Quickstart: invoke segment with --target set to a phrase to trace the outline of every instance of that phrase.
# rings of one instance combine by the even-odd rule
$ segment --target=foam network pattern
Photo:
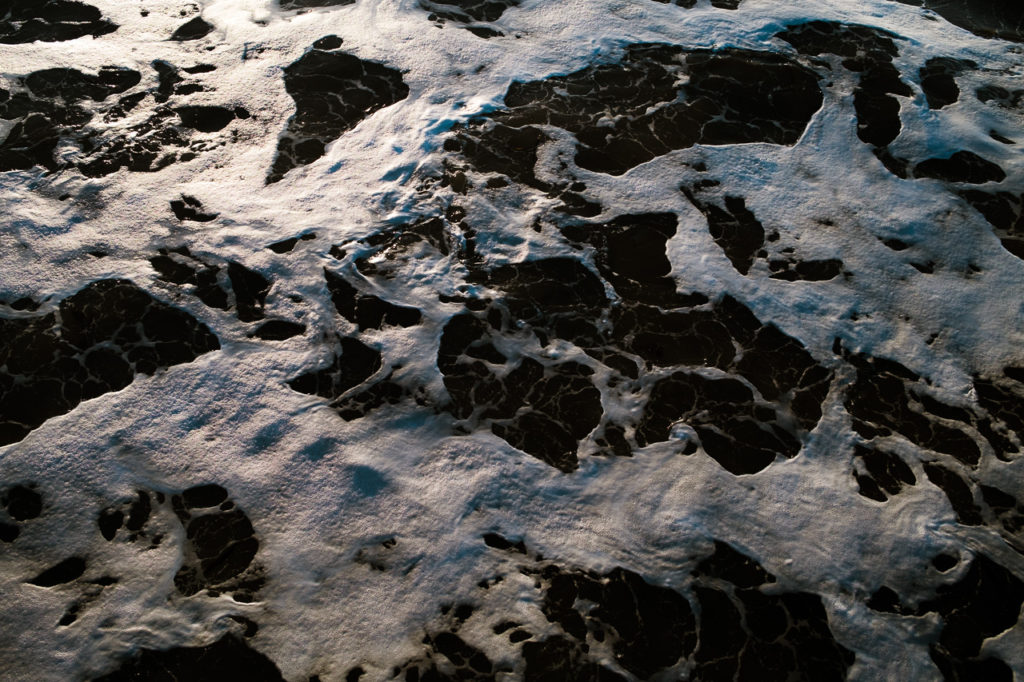
[[[186,4],[8,0],[0,11],[0,443],[0,678],[12,680],[565,681],[987,680],[1024,678],[1024,321],[1019,293],[1024,276],[1024,92],[1019,84],[1024,14],[1013,2],[902,0],[597,0],[572,4],[489,0],[214,0]]]
[[[94,282],[61,302],[56,311],[30,317],[0,318],[4,340],[2,381],[4,391],[0,409],[0,442],[16,442],[51,417],[69,412],[84,400],[124,388],[139,374],[153,374],[159,369],[194,360],[198,355],[219,349],[220,343],[207,327],[182,311],[156,300],[129,281],[108,279]]]

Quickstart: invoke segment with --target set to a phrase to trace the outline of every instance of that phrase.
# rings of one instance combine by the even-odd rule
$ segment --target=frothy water
[[[1020,11],[1006,3],[721,0],[461,1],[395,0],[222,0],[203,3],[14,2],[0,8],[0,556],[0,678],[16,680],[432,680],[1011,680],[1024,674],[1024,471],[1024,317],[1018,292],[1024,279],[1024,101]]]

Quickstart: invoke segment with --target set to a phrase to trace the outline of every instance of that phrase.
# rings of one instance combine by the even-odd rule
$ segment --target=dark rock
[[[205,589],[215,589],[219,591],[233,591],[236,601],[251,601],[253,593],[264,583],[252,565],[260,545],[247,514],[232,504],[226,511],[223,503],[210,503],[215,499],[226,499],[227,492],[219,486],[209,484],[186,490],[180,497],[175,497],[176,512],[186,530],[186,549],[183,564],[173,579],[180,594],[191,596]]]
[[[986,516],[988,525],[992,526],[1002,535],[1004,540],[1017,552],[1024,554],[1024,509],[1024,505],[1019,504],[1013,496],[993,486],[979,484],[977,487],[980,491],[988,512]]]
[[[1000,459],[1008,460],[1014,454],[1020,452],[1017,443],[1024,442],[1024,378],[1018,368],[1009,367],[1004,369],[1004,376],[987,377],[979,376],[975,378],[973,384],[979,405],[986,410],[995,424],[988,420],[982,419],[978,421],[978,429],[989,442]],[[1015,436],[1016,444],[1006,436],[1010,434]]]
[[[468,643],[454,631],[458,626],[449,630],[427,635],[422,642],[427,646],[423,657],[411,660],[396,669],[396,677],[404,670],[404,680],[442,681],[447,680],[494,680],[494,665],[482,651]],[[442,607],[442,613],[448,613],[450,606]],[[454,675],[441,670],[453,670]]]
[[[672,422],[687,418],[707,420],[694,426],[708,450],[732,471],[750,473],[764,468],[778,454],[790,458],[800,451],[802,431],[816,426],[832,373],[817,364],[803,346],[771,325],[764,325],[737,301],[726,296],[715,308],[664,310],[630,301],[664,294],[663,304],[704,304],[703,295],[669,297],[671,280],[665,276],[664,242],[674,230],[674,218],[656,214],[624,217],[594,230],[581,225],[564,229],[568,238],[598,244],[597,266],[626,300],[612,307],[600,278],[575,258],[553,258],[472,270],[468,279],[505,292],[500,300],[452,317],[443,331],[437,362],[452,402],[448,409],[459,419],[491,426],[492,431],[513,445],[567,472],[576,469],[578,441],[599,425],[602,415],[598,391],[589,385],[588,371],[576,363],[548,364],[525,357],[514,366],[493,369],[508,364],[494,342],[502,336],[531,331],[544,346],[552,336],[575,343],[590,355],[631,379],[640,375],[633,354],[652,366],[711,366],[740,374],[755,386],[761,397],[737,379],[710,380],[683,371],[657,385],[635,435],[640,446],[668,439]],[[674,400],[672,394],[689,395],[688,381],[700,383],[701,398]],[[561,392],[561,407],[540,409],[541,391],[553,398]],[[631,446],[623,435],[615,451],[628,455]],[[653,264],[646,273],[636,265],[638,256]],[[610,317],[611,328],[598,329],[594,321]]]
[[[324,272],[331,298],[338,313],[350,322],[358,325],[360,331],[368,329],[380,329],[385,325],[407,327],[414,326],[420,323],[422,315],[418,309],[394,304],[375,296],[362,294],[344,278],[325,268]]]
[[[764,594],[761,590],[697,586],[695,590],[701,609],[700,628],[700,644],[695,655],[696,664],[691,679],[709,682],[722,679],[783,681],[791,679],[822,680],[845,680],[849,667],[854,663],[854,654],[836,642],[830,630],[827,617],[819,596],[807,593]]]
[[[900,104],[894,95],[911,96],[910,87],[901,81],[899,72],[891,62],[898,53],[895,34],[872,27],[828,21],[810,21],[789,26],[776,36],[792,45],[802,54],[811,56],[833,54],[843,59],[842,65],[858,75],[858,84],[853,93],[858,125],[858,136],[864,142],[883,148],[895,139],[901,131]]]
[[[174,200],[170,201],[170,205],[173,212],[179,221],[185,221],[208,222],[217,218],[218,213],[206,213],[202,211],[202,203],[196,198],[186,195],[182,195],[180,200]]]
[[[260,543],[247,516],[229,497],[227,490],[217,484],[207,483],[191,487],[170,497],[170,506],[184,530],[184,543],[181,548],[181,564],[173,580],[178,593],[188,597],[206,590],[213,596],[227,592],[237,602],[249,602],[264,583],[260,567],[254,562]],[[129,532],[122,539],[130,544],[148,538],[149,549],[158,546],[164,538],[164,532],[153,533],[147,524],[152,515],[164,507],[167,496],[160,492],[138,491],[135,498],[121,505],[108,507],[101,512],[98,521],[101,533],[106,540],[114,541],[122,527]]]
[[[624,682],[625,678],[617,673],[585,657],[581,645],[565,637],[556,635],[537,642],[528,642],[524,644],[522,650],[526,665],[523,678],[525,682]]]
[[[187,132],[176,125],[178,118],[170,109],[158,108],[148,118],[121,131],[114,131],[109,136],[86,140],[82,150],[86,152],[86,159],[77,164],[79,171],[87,177],[96,178],[114,173],[123,168],[131,172],[156,172],[178,161],[188,160],[196,155],[192,152],[179,150],[190,147],[190,140]]]
[[[276,157],[266,180],[268,184],[282,179],[287,172],[298,166],[309,164],[324,155],[326,145],[376,111],[404,99],[409,91],[398,71],[375,62],[365,61],[346,53],[313,49],[284,69],[285,88],[296,104],[296,110],[279,142]]]
[[[972,206],[981,213],[994,228],[1004,248],[1018,258],[1024,259],[1024,195],[1015,195],[1008,192],[990,192],[974,189],[960,191],[960,195]]]
[[[488,39],[494,37],[499,37],[504,35],[503,33],[493,28],[482,26],[467,26],[465,29],[481,38]]]
[[[518,627],[519,624],[513,621],[504,621],[494,626],[491,630],[496,634],[502,634],[513,628]]]
[[[222,130],[236,118],[235,112],[231,108],[216,106],[184,106],[175,109],[185,127],[208,133]]]
[[[925,473],[930,481],[943,490],[956,513],[958,522],[965,525],[981,525],[983,521],[980,509],[974,501],[972,492],[966,481],[953,471],[939,464],[927,461],[924,465]]]
[[[31,298],[27,297],[22,297],[10,303],[9,305],[13,310],[30,311],[38,310],[40,303]]]
[[[736,196],[725,196],[724,207],[701,200],[690,188],[682,187],[682,191],[694,206],[703,213],[707,220],[710,234],[715,242],[725,253],[736,270],[741,274],[746,275],[754,261],[755,256],[764,244],[765,232],[762,225],[751,211],[746,208],[744,198]]]
[[[204,484],[187,489],[181,493],[183,503],[187,509],[206,508],[218,506],[228,498],[228,492],[222,487],[216,484]]]
[[[24,77],[24,84],[32,95],[41,99],[57,100],[67,104],[88,100],[99,102],[114,94],[119,94],[138,84],[142,77],[138,71],[121,67],[107,66],[99,69],[96,75],[87,74],[70,68],[53,68],[33,72]]]
[[[1024,42],[1024,7],[1012,0],[966,0],[955,2],[944,0],[895,0],[904,4],[923,7],[938,14],[951,23],[985,38],[996,38],[1009,41]]]
[[[685,296],[677,293],[675,280],[670,275],[672,268],[666,253],[668,240],[676,233],[678,217],[672,213],[623,215],[603,225],[579,225],[562,228],[563,234],[573,242],[592,244],[596,251],[596,262],[601,275],[611,283],[617,294],[625,300],[666,307],[699,304],[707,301],[701,296]]]
[[[203,515],[192,519],[187,526],[187,535],[200,562],[204,576],[213,584],[221,582],[237,575],[247,568],[256,554],[259,545],[253,537],[253,528],[247,517],[238,509],[226,512]]]
[[[904,487],[916,485],[916,478],[910,468],[899,455],[879,449],[856,444],[854,448],[854,462],[861,472],[854,475],[860,486],[860,494],[878,501],[886,501],[889,495],[898,495]]]
[[[994,657],[974,660],[966,660],[943,656],[939,651],[935,649],[932,653],[932,658],[943,675],[943,679],[956,681],[965,680],[983,680],[987,682],[1013,682],[1014,676],[1012,669],[1002,660]]]
[[[646,679],[691,654],[697,643],[696,620],[688,601],[675,590],[650,584],[637,574],[622,568],[616,568],[603,576],[591,575],[581,572],[567,572],[551,566],[542,573],[549,585],[544,595],[542,609],[549,621],[558,623],[569,636],[584,642],[588,632],[603,632],[605,639],[611,640],[616,663],[641,679]],[[577,599],[592,602],[597,605],[587,612],[577,608]],[[543,646],[538,644],[532,657],[536,659]]]
[[[811,260],[792,262],[774,260],[769,262],[769,267],[773,271],[772,278],[787,281],[828,281],[843,273],[843,262],[838,259],[824,259],[822,260]]]
[[[589,322],[584,319],[604,308],[608,303],[602,282],[592,271],[575,258],[551,258],[501,266],[488,271],[470,274],[470,281],[484,283],[489,286],[505,290],[510,295],[507,303],[511,316],[531,324],[558,329],[563,326],[568,334],[563,338],[579,338],[581,334],[589,334]],[[579,326],[575,334],[568,328]]]
[[[128,90],[140,82],[141,74],[134,70],[115,67],[103,67],[94,75],[66,68],[55,68],[32,72],[19,80],[22,88],[13,95],[0,100],[0,117],[15,121],[5,140],[0,143],[0,171],[23,170],[39,165],[51,171],[57,170],[63,165],[54,158],[54,151],[61,138],[89,122],[94,115],[86,108],[111,96]]]
[[[602,412],[600,394],[589,378],[592,370],[576,363],[563,363],[550,367],[547,371],[525,359],[507,378],[503,385],[509,390],[509,397],[484,414],[499,420],[492,423],[492,431],[515,447],[565,472],[577,469],[576,452],[579,440],[587,435],[599,422]],[[515,414],[511,408],[517,403],[530,407],[531,411]]]
[[[972,184],[981,184],[989,182],[1000,182],[1006,178],[1005,172],[997,165],[969,151],[961,150],[946,158],[931,158],[917,164],[914,168],[914,176],[922,178],[933,178],[949,182],[956,182]]]
[[[214,26],[198,16],[176,29],[172,35],[170,40],[181,41],[188,41],[201,39],[214,30]]]
[[[209,263],[193,255],[187,247],[161,248],[158,255],[150,258],[150,263],[164,281],[182,285],[194,285],[196,294],[205,305],[225,311],[234,306],[239,319],[244,322],[251,322],[263,319],[266,298],[273,283],[261,274],[234,261],[226,262],[226,278],[221,277],[222,266]]]
[[[1024,100],[1024,89],[1008,90],[1001,86],[989,84],[982,86],[976,90],[975,94],[979,101],[986,103],[990,102],[1002,108],[1011,109],[1015,109],[1019,108]]]
[[[486,674],[492,672],[492,664],[482,652],[466,643],[462,638],[451,632],[442,632],[431,638],[431,642],[437,652],[442,654],[458,668],[469,667],[477,672]]]
[[[0,319],[0,366],[6,366],[0,374],[0,384],[4,389],[0,402],[0,445],[18,441],[49,418],[67,413],[83,401],[127,386],[137,374],[153,374],[158,369],[192,361],[201,354],[220,348],[219,342],[209,329],[188,314],[159,301],[127,280],[100,280],[89,285],[60,303],[60,322],[53,312],[30,318]]]
[[[504,620],[489,628],[496,635],[508,634],[508,644],[519,649],[524,669],[515,661],[491,662],[471,640],[480,627],[463,627],[478,611],[473,604],[442,603],[441,612],[451,624],[447,629],[428,628],[422,655],[392,669],[390,678],[410,681],[492,680],[522,669],[522,679],[547,682],[623,682],[627,679],[676,679],[682,670],[693,670],[687,679],[714,680],[844,680],[856,657],[834,639],[821,598],[816,594],[780,590],[772,574],[727,543],[716,541],[714,553],[701,560],[681,591],[669,586],[653,584],[639,574],[619,566],[603,573],[565,567],[541,558],[514,558],[522,574],[531,578],[540,594],[540,609],[548,622],[542,637],[515,620]],[[527,553],[501,536],[491,532],[484,537],[490,547]],[[484,579],[477,586],[487,590],[490,581]]]
[[[139,491],[137,497],[131,504],[125,526],[130,531],[137,531],[141,530],[148,520],[152,511],[152,504],[151,499],[148,493],[144,491]]]
[[[320,50],[333,50],[341,47],[343,43],[343,39],[335,35],[331,34],[323,37],[314,42],[312,48]]]
[[[85,560],[79,557],[71,557],[62,561],[31,579],[27,581],[30,584],[42,587],[53,587],[57,585],[68,583],[77,579],[85,572],[86,564]]]
[[[66,68],[56,68],[37,71],[17,79],[14,94],[0,102],[0,117],[14,121],[13,127],[0,146],[0,170],[19,170],[38,165],[53,171],[74,167],[88,177],[101,177],[125,168],[134,172],[155,172],[175,162],[190,160],[208,147],[207,141],[192,140],[195,133],[211,133],[224,127],[233,118],[244,118],[249,115],[242,107],[184,106],[175,110],[167,106],[156,106],[145,115],[135,115],[132,125],[117,124],[151,95],[155,104],[161,105],[172,97],[206,89],[197,83],[185,83],[177,68],[161,59],[151,63],[159,78],[157,87],[128,93],[113,103],[104,103],[107,98],[133,88],[140,83],[141,73],[130,69],[106,66],[93,75]],[[80,152],[74,159],[54,158],[54,149],[62,140],[77,146]],[[101,115],[105,126],[86,126],[96,115]]]
[[[596,427],[602,414],[600,394],[588,377],[593,371],[579,363],[567,362],[546,367],[531,358],[525,358],[501,377],[489,370],[486,364],[474,356],[487,349],[491,338],[488,324],[470,312],[452,318],[444,329],[438,354],[438,366],[444,376],[444,384],[453,401],[450,410],[458,419],[491,421],[491,431],[516,447],[565,472],[571,472],[578,467],[576,454],[578,442]],[[526,285],[533,294],[545,297],[559,292],[534,288],[527,280]]]
[[[36,41],[53,42],[72,40],[85,36],[99,37],[117,30],[117,25],[103,18],[100,10],[91,5],[71,0],[8,0],[0,6],[0,44],[32,43]]]
[[[563,630],[539,641],[526,642],[521,650],[526,663],[525,679],[550,680],[622,680],[620,675],[600,666],[588,643],[608,642],[618,665],[639,679],[661,679],[666,671],[691,656],[695,663],[690,680],[844,680],[855,655],[834,640],[820,596],[802,592],[781,592],[773,586],[763,592],[761,587],[776,580],[755,561],[723,542],[716,542],[714,554],[700,562],[689,591],[701,607],[696,617],[687,597],[671,588],[651,585],[639,575],[620,567],[602,575],[566,569],[553,565],[523,571],[535,576],[545,595],[541,607],[548,620]]]
[[[350,421],[364,417],[370,412],[386,404],[391,405],[397,404],[407,397],[407,391],[399,384],[387,378],[374,383],[366,389],[353,394],[337,401],[332,405],[343,419]]]
[[[861,140],[879,147],[884,147],[897,138],[902,128],[900,117],[900,102],[885,90],[864,88],[856,88],[854,94],[854,105],[858,120],[858,135]]]
[[[695,373],[677,372],[655,384],[636,435],[638,444],[644,446],[650,443],[668,440],[670,427],[675,421],[684,421],[694,429],[706,453],[735,475],[750,474],[763,470],[779,455],[792,459],[799,451],[802,444],[782,426],[772,407],[755,401],[752,391],[743,383],[733,378],[709,379]]]
[[[886,147],[884,148],[876,148],[872,150],[876,157],[890,173],[901,179],[906,179],[910,177],[910,170],[909,172],[910,161],[901,157],[897,157]]]
[[[149,94],[145,92],[136,92],[124,96],[118,99],[117,104],[108,110],[104,117],[104,122],[113,122],[125,118],[129,112],[135,110],[138,106]]]
[[[1017,623],[1024,598],[1024,584],[1012,573],[986,556],[978,554],[965,575],[956,584],[938,587],[938,596],[921,604],[917,610],[918,615],[933,612],[939,613],[945,624],[937,641],[930,646],[931,657],[947,680],[1011,680],[1006,664],[994,657],[979,658],[983,641],[1006,631]]]
[[[195,286],[197,295],[203,303],[210,307],[225,310],[230,307],[229,296],[227,292],[218,280],[219,266],[209,264],[193,256],[186,247],[171,249],[160,249],[159,255],[150,258],[150,262],[162,280],[180,285],[187,284]]]
[[[483,537],[484,541],[487,546],[501,550],[514,551],[522,554],[526,554],[526,548],[523,541],[519,540],[514,543],[501,535],[497,533],[486,533]]]
[[[776,582],[776,578],[753,559],[743,554],[727,543],[715,539],[713,554],[700,562],[694,574],[725,580],[740,588],[754,588]]]
[[[121,528],[125,528],[128,532],[127,541],[134,542],[141,537],[146,537],[146,525],[150,518],[154,507],[152,498],[147,491],[137,491],[135,497],[128,501],[116,506],[107,507],[100,512],[97,522],[102,536],[108,541],[113,541]],[[157,496],[159,502],[162,495]]]
[[[939,109],[958,101],[960,91],[954,78],[965,70],[977,68],[977,64],[968,60],[961,60],[945,57],[930,58],[919,71],[921,86],[931,109]]]
[[[863,496],[880,502],[884,502],[888,499],[885,493],[879,487],[876,481],[872,478],[855,472],[854,477],[858,484],[859,488],[858,492]]]
[[[770,256],[766,247],[766,231],[753,212],[748,209],[742,197],[714,192],[717,182],[705,180],[695,183],[693,187],[683,186],[679,188],[688,199],[707,219],[710,234],[715,242],[724,252],[734,267],[740,274],[747,275],[757,259],[766,260],[773,279],[788,281],[820,281],[832,279],[842,273],[843,263],[838,259],[814,260],[798,260],[789,248]],[[769,242],[778,240],[778,233],[774,232]]]
[[[766,400],[776,400],[790,394],[789,405],[803,429],[812,429],[821,416],[821,404],[828,390],[832,373],[820,366],[799,342],[781,332],[774,325],[761,323],[745,306],[727,295],[713,310],[680,311],[652,317],[649,323],[639,317],[616,320],[616,335],[632,339],[626,347],[657,366],[692,365],[717,367],[724,370],[733,368],[755,386]],[[742,356],[737,362],[735,343],[744,349]],[[657,324],[660,328],[649,331],[638,327]],[[739,393],[729,393],[733,398],[742,400]],[[721,388],[735,385],[727,382]]]
[[[565,76],[556,76],[540,81],[512,83],[505,95],[505,109],[472,120],[445,144],[448,151],[459,151],[478,171],[502,173],[517,182],[548,191],[556,188],[533,175],[537,148],[549,138],[536,126],[551,125],[565,129],[577,137],[576,163],[585,169],[617,175],[658,156],[697,144],[729,144],[759,142],[793,145],[823,100],[815,74],[787,58],[770,53],[735,50],[716,52],[688,51],[670,44],[629,45],[618,63],[587,67]]]
[[[270,340],[275,341],[288,339],[305,333],[307,327],[300,323],[284,320],[268,320],[262,324],[252,332],[251,336],[265,340]]]
[[[179,75],[176,67],[166,61],[160,60],[155,60],[151,63],[158,75],[158,87],[154,95],[154,100],[161,103],[167,101],[174,92],[175,86],[183,81],[183,78]]]
[[[287,383],[293,390],[310,395],[316,395],[332,400],[338,398],[348,390],[364,382],[381,368],[381,354],[354,338],[338,338],[340,354],[336,355],[331,365],[323,369],[308,373],[291,380]]]
[[[939,554],[934,557],[931,562],[936,569],[941,572],[947,572],[959,564],[959,559],[948,554]]]
[[[39,114],[31,114],[24,119],[15,123],[0,146],[0,172],[16,170],[27,170],[37,165],[52,171],[57,168],[53,153],[59,141],[59,131],[50,123],[46,117]]]
[[[123,526],[124,518],[124,514],[121,510],[113,508],[108,508],[101,511],[97,521],[102,536],[108,541],[112,541],[116,536],[117,531]]]
[[[428,17],[439,26],[443,25],[445,21],[450,21],[460,24],[466,29],[478,36],[485,39],[504,35],[501,31],[489,26],[474,25],[478,22],[494,22],[498,20],[507,8],[520,5],[520,0],[419,0],[420,7],[430,13]]]
[[[267,248],[276,253],[281,254],[290,252],[299,241],[299,237],[294,237],[270,244]]]
[[[263,311],[266,297],[271,287],[271,282],[261,274],[233,261],[229,261],[227,269],[228,276],[234,293],[238,318],[242,321],[249,322],[258,320],[264,317]]]
[[[813,56],[824,54],[833,54],[850,61],[847,67],[858,72],[877,63],[891,62],[892,58],[898,56],[898,49],[895,42],[899,37],[891,32],[868,26],[828,21],[810,21],[792,25],[776,36],[791,44],[802,54]]]
[[[268,248],[274,252],[280,254],[291,252],[299,241],[308,241],[316,238],[316,233],[311,232],[309,233],[305,233],[296,237],[289,238],[269,245]]]
[[[633,453],[629,442],[626,438],[624,429],[618,425],[606,422],[603,437],[599,437],[595,438],[595,443],[603,448],[608,452],[616,456],[627,457],[631,457]]]
[[[42,511],[42,496],[31,487],[23,485],[15,485],[0,496],[0,502],[12,518],[18,521],[30,520],[39,517]]]
[[[867,606],[873,610],[885,613],[902,613],[904,609],[901,605],[899,595],[893,590],[886,586],[882,586],[877,590],[867,602]]]
[[[96,679],[95,682],[128,682],[142,680],[189,680],[193,682],[223,682],[227,680],[247,680],[265,682],[283,681],[284,679],[276,665],[268,658],[250,647],[242,640],[229,634],[210,645],[202,647],[180,647],[162,651],[143,649],[133,658],[123,663],[118,670]]]
[[[519,0],[450,0],[446,2],[432,2],[428,0],[422,0],[421,5],[441,18],[463,23],[480,22],[493,22],[500,18],[504,11],[519,4]]]
[[[981,458],[980,449],[972,437],[961,429],[938,420],[923,409],[923,397],[928,395],[918,375],[896,362],[859,355],[850,355],[849,359],[857,369],[857,378],[849,388],[844,403],[846,408],[854,418],[853,429],[866,439],[898,432],[921,447],[950,455],[964,464],[975,467]],[[921,404],[922,409],[914,409]]]

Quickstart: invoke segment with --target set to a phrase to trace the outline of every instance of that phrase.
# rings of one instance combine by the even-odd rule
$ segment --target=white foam
[[[202,6],[217,31],[205,40],[181,43],[165,40],[184,20],[178,3],[147,2],[145,19],[135,3],[94,0],[119,31],[98,39],[0,47],[3,78],[59,65],[90,71],[109,64],[134,68],[155,83],[151,60],[218,66],[195,79],[211,87],[191,102],[246,107],[253,118],[233,124],[242,138],[152,174],[120,172],[98,179],[35,170],[0,174],[0,298],[68,295],[95,278],[127,277],[211,326],[224,350],[160,372],[47,421],[21,442],[0,449],[0,481],[38,481],[47,506],[34,531],[0,552],[0,677],[19,680],[76,680],[110,669],[112,655],[143,647],[209,643],[227,628],[226,614],[247,614],[261,625],[253,645],[276,662],[288,679],[339,679],[357,663],[375,680],[412,655],[443,601],[475,600],[477,581],[503,571],[511,577],[488,597],[482,623],[513,613],[539,633],[550,626],[523,605],[532,590],[509,560],[486,549],[479,537],[490,529],[524,537],[529,548],[564,563],[598,571],[625,565],[657,583],[682,585],[711,538],[726,538],[761,561],[786,587],[822,593],[838,642],[858,652],[851,680],[938,678],[925,646],[940,622],[881,615],[863,606],[873,590],[921,573],[935,552],[997,542],[981,533],[969,545],[953,531],[955,517],[940,489],[923,483],[883,507],[858,495],[851,473],[850,423],[836,391],[802,454],[752,477],[734,477],[706,455],[680,456],[669,443],[648,447],[628,460],[583,456],[580,471],[566,476],[485,432],[454,438],[450,418],[406,403],[345,423],[321,399],[291,391],[284,382],[329,360],[323,336],[355,329],[334,314],[321,269],[341,267],[326,250],[433,207],[415,197],[418,182],[438,162],[439,146],[450,124],[499,105],[509,83],[571,72],[635,42],[662,41],[697,47],[787,48],[771,36],[789,22],[815,18],[870,24],[904,35],[896,63],[906,77],[930,56],[970,57],[986,69],[965,82],[1013,83],[1021,68],[1017,48],[986,40],[898,3],[749,0],[736,12],[620,0],[530,1],[506,11],[498,23],[508,36],[484,41],[452,24],[435,29],[414,0],[365,0],[335,9],[283,14],[265,0],[219,0]],[[618,177],[578,171],[609,217],[630,212],[677,211],[681,222],[668,254],[683,290],[731,293],[834,366],[833,338],[852,349],[895,359],[932,380],[949,402],[970,404],[969,376],[1019,360],[1024,327],[1020,295],[1024,265],[1001,248],[987,223],[936,181],[896,179],[857,139],[852,100],[838,78],[800,142],[792,147],[749,145],[695,148],[665,155]],[[155,551],[103,542],[94,525],[100,508],[139,489],[174,491],[207,480],[223,485],[255,524],[268,582],[253,605],[220,598],[169,599],[181,532],[166,509],[153,520],[171,536]],[[281,74],[317,37],[341,35],[344,51],[400,69],[411,94],[345,133],[322,158],[265,187],[277,140],[294,108]],[[740,276],[709,237],[705,220],[676,189],[697,158],[786,242],[798,240],[801,257],[840,257],[852,277],[810,284]],[[195,254],[240,261],[275,280],[267,310],[308,324],[307,335],[279,343],[253,343],[232,314],[213,310],[157,280],[147,258],[167,243],[186,243]],[[424,310],[423,326],[366,333],[366,339],[439,401],[445,395],[434,364],[441,326],[459,307],[436,300],[460,285],[459,267],[440,259],[415,262],[385,297]],[[966,146],[999,163],[1018,192],[1024,180],[1024,156],[987,136],[997,122],[1012,137],[1022,133],[1020,115],[983,106],[965,89],[960,103],[929,113],[914,83],[914,97],[901,98],[906,144],[938,156]],[[529,227],[551,202],[512,191],[465,202],[487,258],[512,260],[549,255],[563,248],[550,229],[536,234]],[[54,628],[77,588],[42,589],[22,582],[73,551],[122,580],[89,605],[73,627]],[[184,192],[221,215],[211,224],[179,224],[167,205]],[[941,261],[934,275],[922,275],[879,240],[894,237],[913,243],[916,254]],[[506,641],[480,626],[472,641],[496,661],[510,658]],[[354,559],[391,536],[398,540],[381,573]],[[278,256],[265,245],[311,229],[318,237]],[[362,466],[382,482],[370,496],[355,481]],[[999,643],[1002,657],[1024,676],[1019,648]],[[609,410],[630,411],[623,398],[604,391]],[[1020,462],[1004,467],[1019,490]],[[979,265],[982,273],[965,279],[967,264]]]

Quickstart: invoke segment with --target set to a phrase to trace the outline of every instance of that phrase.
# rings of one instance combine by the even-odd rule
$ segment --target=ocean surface
[[[15,681],[634,681],[1024,680],[1024,10],[1015,2],[929,0],[235,0],[0,0],[0,679]]]

